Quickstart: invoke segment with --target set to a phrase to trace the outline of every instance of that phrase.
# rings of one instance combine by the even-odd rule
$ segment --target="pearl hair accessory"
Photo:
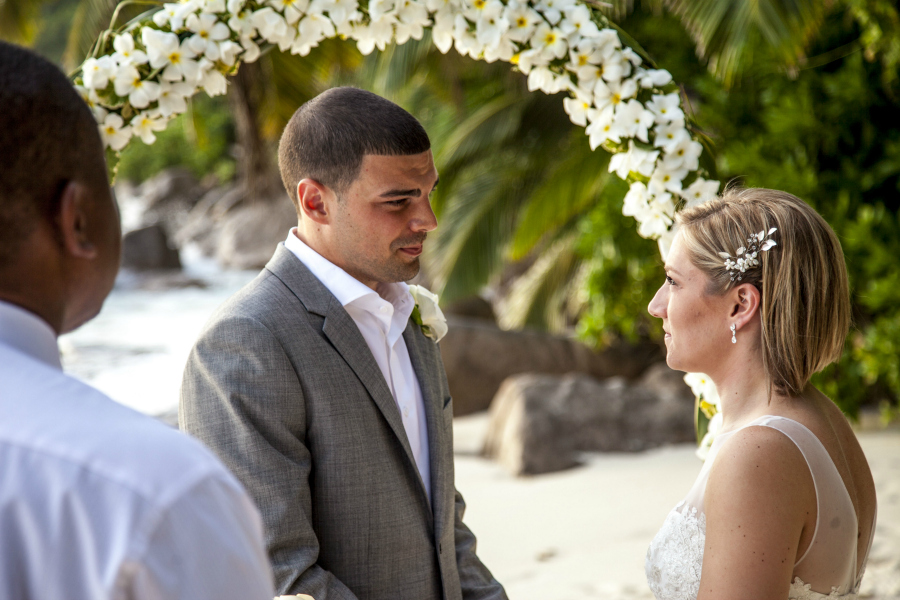
[[[775,241],[767,238],[778,229],[773,227],[766,234],[765,230],[747,237],[748,246],[739,247],[734,258],[726,252],[719,252],[719,256],[725,260],[724,264],[725,268],[730,274],[731,281],[741,281],[743,273],[748,269],[759,265],[759,261],[757,258],[759,252],[764,252],[777,245]]]
[[[731,342],[736,345],[736,326],[735,324],[731,324],[730,329],[732,336]]]

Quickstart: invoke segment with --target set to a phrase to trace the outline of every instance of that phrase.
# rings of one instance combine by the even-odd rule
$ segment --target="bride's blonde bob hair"
[[[840,243],[832,229],[820,215],[802,200],[786,192],[760,188],[729,188],[720,197],[678,213],[676,219],[689,260],[709,277],[708,295],[721,295],[741,284],[750,283],[760,291],[761,343],[763,364],[771,385],[781,394],[795,397],[803,391],[812,375],[840,358],[849,327],[851,312],[846,264]],[[745,270],[740,281],[732,280],[719,253],[724,251],[734,256],[740,247],[747,247],[747,237],[760,231],[767,232],[774,227],[778,230],[770,236],[778,245],[758,254],[759,265]]]

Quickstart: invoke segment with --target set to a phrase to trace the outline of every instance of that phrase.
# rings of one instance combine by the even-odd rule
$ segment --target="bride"
[[[648,307],[651,314],[663,320],[668,366],[682,371],[707,373],[719,392],[723,423],[698,478],[688,495],[669,515],[647,552],[646,571],[651,589],[658,600],[705,599],[727,600],[856,598],[874,530],[876,503],[874,483],[867,461],[845,417],[831,401],[809,383],[810,376],[839,358],[849,326],[850,308],[846,267],[838,238],[823,219],[804,202],[785,192],[762,189],[731,189],[717,199],[679,213],[679,230],[666,261],[666,280]]]

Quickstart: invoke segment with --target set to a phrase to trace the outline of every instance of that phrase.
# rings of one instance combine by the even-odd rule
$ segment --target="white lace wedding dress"
[[[857,540],[858,524],[854,507],[841,477],[827,451],[815,435],[803,425],[790,419],[774,416],[764,416],[745,426],[767,426],[782,432],[797,445],[809,465],[816,491],[818,510],[816,529],[809,548],[796,564],[788,598],[801,600],[856,599],[863,570],[857,571]],[[704,492],[711,467],[721,446],[734,431],[717,436],[697,480],[685,499],[672,510],[648,550],[645,567],[649,585],[657,600],[696,600],[699,588],[705,541],[706,521],[703,506]]]

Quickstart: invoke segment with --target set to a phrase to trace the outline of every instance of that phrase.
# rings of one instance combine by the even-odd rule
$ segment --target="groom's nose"
[[[428,197],[424,197],[417,200],[415,211],[411,218],[409,226],[412,231],[418,233],[425,233],[433,231],[437,226],[437,220]]]

